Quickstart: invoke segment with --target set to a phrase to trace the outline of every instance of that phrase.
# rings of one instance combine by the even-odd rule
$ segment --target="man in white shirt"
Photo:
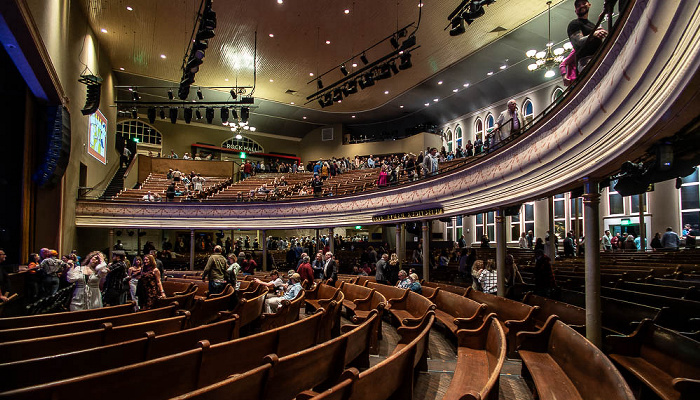
[[[510,136],[519,132],[522,126],[522,119],[518,110],[517,109],[517,105],[516,100],[512,99],[508,101],[508,108],[499,115],[494,128],[494,133],[491,142],[491,146],[503,141],[507,140]]]
[[[153,202],[155,201],[155,197],[151,191],[147,191],[149,192],[143,196],[142,199],[144,201],[149,202]]]
[[[423,160],[423,167],[426,176],[430,176],[438,174],[438,167],[437,148],[431,148],[429,152],[425,156]]]

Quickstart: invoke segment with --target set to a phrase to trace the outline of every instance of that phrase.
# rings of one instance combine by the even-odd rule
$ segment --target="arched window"
[[[564,92],[564,90],[560,87],[556,87],[553,92],[552,95],[552,102],[554,102],[560,99]]]
[[[457,126],[455,131],[456,143],[456,147],[461,148],[463,143],[463,135],[462,130],[460,126]]]
[[[141,143],[145,143],[157,145],[161,145],[161,133],[151,126],[139,120],[128,120],[117,124],[116,129],[117,134],[121,134],[126,140],[136,140]]]
[[[526,99],[523,103],[522,108],[522,114],[525,121],[525,123],[527,123],[531,122],[534,117],[534,109],[532,101],[530,99]]]
[[[484,130],[483,126],[483,122],[481,118],[477,118],[475,122],[475,139],[482,139],[483,141],[483,130]]]
[[[242,137],[240,140],[233,137],[222,143],[221,147],[224,148],[232,149],[248,153],[264,153],[264,150],[262,146],[253,140],[247,137]]]
[[[492,114],[490,114],[486,117],[485,122],[486,127],[486,132],[489,133],[493,130],[495,124],[495,120]]]
[[[448,152],[451,151],[452,151],[453,145],[453,135],[452,131],[448,129],[445,136],[446,146]]]

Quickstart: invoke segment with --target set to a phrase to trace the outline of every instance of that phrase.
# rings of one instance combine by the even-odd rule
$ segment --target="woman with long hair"
[[[72,297],[70,305],[70,311],[94,309],[103,307],[102,298],[99,285],[101,279],[107,275],[108,271],[105,261],[105,255],[99,251],[93,251],[86,256],[83,265],[75,265],[68,270],[67,277],[68,282],[76,284]]]
[[[143,261],[143,265],[141,275],[138,282],[136,294],[139,302],[139,308],[142,310],[147,310],[152,308],[157,298],[166,296],[162,285],[160,272],[157,268],[155,258],[150,254],[144,256]]]
[[[132,265],[128,270],[127,275],[127,279],[129,283],[130,295],[131,300],[137,302],[136,308],[138,311],[138,299],[137,295],[138,283],[141,276],[143,265],[143,261],[140,256],[136,256],[133,260]]]

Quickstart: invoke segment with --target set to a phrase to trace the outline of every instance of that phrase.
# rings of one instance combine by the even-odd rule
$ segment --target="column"
[[[137,254],[141,254],[142,250],[141,241],[140,229],[137,229],[136,233],[137,237]],[[145,254],[142,255],[145,256]]]
[[[554,214],[554,207],[553,196],[549,196],[547,202],[548,200],[548,229],[550,234],[549,241],[549,245],[548,247],[549,251],[548,255],[554,264],[555,260],[555,254],[556,256],[554,236],[555,235]]]
[[[195,250],[195,233],[194,229],[191,229],[190,232],[190,270],[194,270]]]
[[[401,249],[403,246],[401,243],[401,224],[397,222],[396,226],[395,230],[396,230],[395,234],[396,248],[396,253],[399,260],[399,266],[402,258],[401,255]]]
[[[315,230],[316,236],[316,240],[315,253],[318,253],[322,248],[322,246],[320,240],[320,234],[319,229],[317,229]],[[314,258],[311,259],[315,259],[315,255],[314,253]],[[311,258],[311,255],[310,256]]]
[[[645,199],[645,194],[639,194],[639,227],[640,251],[646,251],[646,227],[644,217],[645,212],[646,208]]]
[[[400,261],[402,258],[400,257],[406,258],[406,248],[407,250],[406,241],[406,224],[402,222],[401,227],[401,247],[403,250],[403,256],[399,255]]]
[[[578,205],[578,199],[574,199],[574,236],[575,236],[574,240],[576,249],[576,253],[575,256],[578,256],[579,242],[580,235],[579,224],[579,219],[580,211]]]
[[[422,223],[422,240],[423,242],[422,246],[423,250],[423,255],[422,259],[423,263],[423,278],[425,281],[429,281],[429,267],[430,251],[429,228],[429,221],[425,220]]]
[[[110,262],[113,258],[113,247],[115,243],[115,239],[114,238],[115,236],[114,229],[110,227],[108,237],[109,245],[109,249],[108,247],[109,253],[108,255]]]
[[[329,251],[334,254],[335,254],[334,249],[334,230],[331,226],[331,228],[328,228],[328,233],[329,247]]]
[[[600,243],[598,239],[600,235],[599,228],[599,208],[600,196],[597,182],[591,182],[588,178],[584,178],[584,226],[585,246],[585,299],[586,321],[586,337],[595,345],[600,348],[602,344],[601,311],[601,289],[599,256],[600,258]]]
[[[502,208],[495,211],[495,223],[496,255],[497,277],[497,292],[498,296],[505,297],[505,268],[506,246],[506,238],[505,219]]]
[[[262,265],[263,271],[267,271],[268,269],[268,258],[267,239],[266,230],[262,230]]]

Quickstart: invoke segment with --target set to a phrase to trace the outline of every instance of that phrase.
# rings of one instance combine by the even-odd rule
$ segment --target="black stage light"
[[[213,122],[214,116],[214,109],[211,107],[207,107],[205,110],[205,114],[207,122],[207,123],[211,124]]]
[[[460,16],[453,18],[451,22],[452,29],[450,29],[449,34],[451,36],[457,36],[462,34],[465,33],[464,19]]]
[[[133,88],[132,91],[132,100],[135,101],[139,101],[140,99],[140,97],[138,93],[136,88]]]
[[[229,109],[226,107],[221,107],[220,111],[220,115],[222,122],[223,123],[227,123],[229,118]]]
[[[190,123],[192,119],[192,113],[193,115],[192,108],[190,107],[185,107],[183,111],[184,115],[184,119],[187,124],[191,124]]]
[[[250,113],[250,109],[248,107],[244,107],[242,108],[241,109],[241,114],[240,112],[241,122],[243,123],[247,123],[249,118]]]
[[[147,110],[147,116],[150,123],[152,124],[155,122],[156,118],[156,111],[155,107],[149,107]]]
[[[321,79],[319,77],[317,80],[317,85],[318,89],[322,89],[323,88],[323,84]]]
[[[324,100],[327,105],[333,105],[333,95],[331,92],[327,92],[324,96]]]
[[[195,41],[192,48],[194,52],[195,51],[202,50],[202,51],[207,49],[208,47],[208,41],[206,40],[195,40]]]
[[[176,108],[169,108],[169,115],[171,122],[171,123],[175,124],[177,120],[178,116],[178,109]]]
[[[232,98],[232,100],[235,100],[237,98],[237,94],[235,88],[234,88],[230,90],[230,94]]]
[[[136,108],[135,108],[131,110],[131,115],[133,119],[137,119],[138,117],[138,112]]]
[[[462,16],[469,25],[474,22],[474,20],[484,15],[485,11],[481,5],[473,2],[470,6],[468,10],[463,13]]]
[[[199,67],[203,62],[203,60],[195,57],[190,57],[186,66],[186,70],[189,72],[194,74],[194,73],[198,72],[199,68]],[[192,76],[192,80],[193,82],[193,78]]]
[[[398,49],[399,45],[398,41],[395,35],[390,38],[390,42],[391,46],[395,49]]]
[[[238,114],[235,108],[232,108],[231,111],[232,120],[237,121],[239,117],[238,118]]]
[[[202,114],[199,108],[197,109],[196,110],[196,118],[197,120],[201,120],[202,118]]]
[[[169,100],[173,100],[174,98],[174,94],[172,89],[171,88],[168,92],[168,96]]]
[[[394,74],[398,74],[399,72],[399,70],[396,65],[395,61],[391,60],[388,64],[391,70]]]
[[[197,90],[197,96],[199,100],[203,100],[203,94],[201,90],[201,88]]]
[[[376,75],[376,79],[378,80],[387,79],[391,77],[391,70],[388,64],[385,64],[380,67],[380,72]]]
[[[412,67],[411,57],[411,53],[404,53],[401,57],[400,65],[398,66],[399,70],[404,70],[408,69]]]
[[[416,39],[415,35],[410,35],[401,45],[400,50],[404,50],[412,47],[416,45]]]
[[[342,101],[343,96],[342,91],[341,89],[335,89],[333,93],[333,99],[335,102],[339,102]]]
[[[362,64],[367,65],[369,63],[367,58],[365,54],[364,53],[360,56],[360,60],[364,63]]]
[[[166,117],[165,113],[165,109],[163,108],[161,108],[159,112],[160,119],[164,120]]]
[[[319,97],[318,102],[321,107],[321,108],[325,108],[326,106],[326,104],[323,99],[324,98],[320,98]]]
[[[189,85],[180,85],[179,89],[178,90],[178,98],[182,100],[186,100],[187,99],[189,95],[190,87]]]
[[[348,94],[352,94],[357,93],[357,82],[354,80],[350,80],[352,81],[348,81],[346,85]]]
[[[340,70],[343,75],[346,76],[349,74],[347,70],[345,65],[344,64],[340,66]]]
[[[371,72],[364,74],[364,83],[365,87],[369,87],[374,85],[374,77],[372,73]]]

